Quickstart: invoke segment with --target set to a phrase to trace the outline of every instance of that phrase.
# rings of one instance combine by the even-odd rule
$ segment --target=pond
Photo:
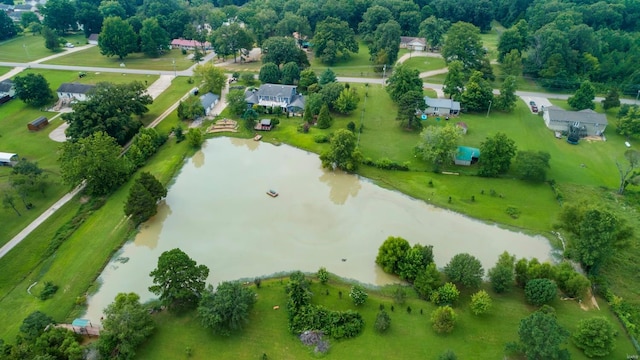
[[[105,308],[119,292],[137,292],[143,302],[154,297],[147,289],[152,283],[149,274],[156,266],[158,257],[165,251],[179,248],[200,264],[206,265],[210,270],[208,282],[215,285],[223,281],[254,278],[294,270],[313,272],[323,266],[337,275],[364,283],[382,285],[397,282],[397,278],[384,273],[375,263],[378,248],[388,236],[400,236],[412,243],[433,244],[436,264],[442,268],[456,253],[467,252],[479,258],[486,270],[494,265],[499,255],[505,250],[520,257],[550,259],[552,249],[545,237],[525,235],[487,224],[380,187],[365,179],[352,175],[322,169],[317,155],[285,145],[279,146],[244,139],[218,138],[207,141],[203,149],[186,162],[174,181],[156,216],[143,225],[134,239],[123,246],[105,268],[99,278],[100,288],[88,301],[87,318],[97,321]],[[273,197],[266,195],[271,188],[280,195]]]

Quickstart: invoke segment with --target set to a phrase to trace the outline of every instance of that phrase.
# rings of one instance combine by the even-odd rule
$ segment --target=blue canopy
[[[72,326],[82,327],[86,327],[90,324],[90,320],[77,318],[78,319],[74,319],[72,323]]]

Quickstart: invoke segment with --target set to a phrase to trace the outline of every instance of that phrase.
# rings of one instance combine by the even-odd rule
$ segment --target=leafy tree
[[[24,158],[18,161],[12,168],[11,174],[9,176],[9,182],[11,186],[22,200],[27,210],[31,207],[26,201],[26,199],[30,193],[37,191],[44,195],[47,187],[46,179],[47,175],[43,173],[43,170],[35,162],[31,162]]]
[[[223,56],[233,55],[235,63],[238,52],[247,51],[253,49],[254,39],[251,33],[236,22],[232,22],[230,25],[221,26],[211,33],[211,41],[214,51],[218,54]]]
[[[374,324],[374,328],[377,332],[382,333],[386,332],[390,327],[391,323],[391,319],[387,312],[383,309],[381,310],[380,310],[376,317],[376,320]]]
[[[419,36],[423,37],[427,40],[428,44],[431,48],[439,48],[443,44],[444,36],[450,26],[450,22],[444,19],[438,18],[432,15],[421,22],[419,28],[420,29]]]
[[[516,95],[516,80],[515,76],[507,76],[503,82],[500,89],[500,95],[496,99],[496,108],[503,111],[510,112],[515,108],[516,103],[518,99]]]
[[[505,251],[500,256],[496,264],[488,273],[491,284],[496,293],[502,293],[508,291],[513,286],[514,280],[514,270],[515,256],[511,255]]]
[[[332,119],[329,113],[329,109],[326,103],[321,107],[318,117],[317,126],[321,129],[325,129],[329,128],[332,124]]]
[[[209,273],[209,269],[204,265],[199,265],[186,254],[177,248],[172,250],[163,252],[159,258],[157,267],[149,274],[153,279],[154,286],[149,287],[149,291],[159,296],[162,303],[168,306],[170,310],[179,310],[188,309],[196,306],[205,288],[205,281]]]
[[[338,61],[349,57],[351,53],[357,53],[359,47],[353,31],[346,22],[333,17],[328,17],[323,21],[319,22],[316,26],[315,33],[313,40],[315,55],[324,63],[331,65]]]
[[[15,211],[18,216],[21,216],[21,214],[17,209],[15,203],[15,198],[13,193],[12,192],[4,191],[2,201],[4,209],[5,208],[11,208]]]
[[[200,92],[203,93],[212,92],[212,93],[220,95],[223,89],[227,83],[227,78],[225,74],[223,69],[217,67],[210,63],[206,63],[197,65],[194,69],[194,74],[197,78],[201,79],[202,83],[199,88]]]
[[[125,84],[115,84],[104,82],[99,83],[90,91],[90,96],[86,101],[78,102],[72,105],[74,111],[63,115],[63,119],[69,124],[65,134],[74,141],[89,136],[97,131],[104,131],[110,136],[116,139],[120,145],[124,145],[135,135],[142,125],[140,120],[132,118],[131,114],[140,116],[148,111],[147,105],[151,104],[153,100],[147,93],[144,84],[138,81]]]
[[[449,306],[441,306],[434,310],[431,314],[431,318],[432,328],[438,333],[450,333],[454,328],[457,318],[454,310]]]
[[[320,76],[320,77],[317,81],[318,84],[322,86],[327,85],[327,84],[336,82],[337,80],[335,73],[330,69],[332,68],[327,68]]]
[[[442,55],[447,63],[457,60],[462,62],[464,72],[469,73],[473,70],[480,70],[482,65],[482,60],[486,52],[483,47],[480,35],[480,30],[475,26],[469,23],[463,22],[457,22],[450,27],[446,34],[446,39],[442,48]]]
[[[420,244],[415,244],[412,248],[407,250],[404,256],[400,260],[398,266],[399,272],[397,273],[401,278],[411,282],[413,282],[420,272],[424,270],[427,266],[433,262],[433,246],[424,246]]]
[[[635,170],[640,167],[640,151],[634,150],[627,150],[624,155],[625,159],[627,160],[628,166],[625,167],[616,160],[616,165],[619,173],[620,179],[620,183],[618,191],[618,194],[623,195],[626,188],[629,184],[640,185],[640,171]]]
[[[637,105],[631,106],[627,105],[623,105],[620,110],[617,117],[616,128],[616,132],[621,135],[628,137],[636,136],[640,135],[640,109]]]
[[[398,103],[398,113],[396,119],[399,120],[404,128],[409,129],[422,129],[422,124],[417,116],[417,113],[423,111],[426,105],[424,99],[422,91],[412,90],[400,96]]]
[[[198,149],[201,147],[204,142],[204,136],[202,132],[199,128],[191,128],[187,131],[186,138],[189,144],[192,148]]]
[[[484,290],[480,290],[471,296],[471,302],[470,306],[471,310],[474,315],[479,315],[483,314],[487,312],[491,309],[492,305],[492,300],[488,293]]]
[[[533,305],[539,306],[550,303],[556,296],[557,294],[557,285],[552,281],[548,279],[532,279],[526,283],[525,288],[525,296],[528,302]]]
[[[54,0],[50,1],[47,1],[44,6],[40,9],[40,13],[44,16],[43,24],[61,34],[70,29],[76,29],[76,23],[74,7],[72,2],[68,0]]]
[[[153,18],[148,18],[143,21],[140,33],[141,48],[143,53],[150,57],[157,57],[166,50],[167,50],[170,42],[168,34],[159,24],[157,19]]]
[[[98,4],[90,2],[78,1],[76,3],[75,16],[78,23],[82,26],[84,34],[87,37],[94,33],[100,33],[103,21],[103,18],[98,8]]]
[[[343,114],[348,114],[357,108],[358,104],[360,100],[356,88],[344,88],[341,92],[339,97],[336,100],[334,106],[337,111]]]
[[[300,70],[298,64],[294,62],[289,62],[284,65],[281,72],[281,83],[288,85],[295,84],[300,78]]]
[[[304,69],[300,74],[300,79],[298,83],[298,90],[302,92],[306,92],[309,86],[313,85],[318,83],[318,78],[313,70],[309,69]]]
[[[277,84],[281,77],[280,71],[278,67],[275,63],[265,63],[260,69],[259,76],[259,80],[264,84]]]
[[[210,285],[202,295],[198,309],[198,313],[204,326],[212,329],[214,333],[229,336],[232,332],[240,330],[249,322],[249,314],[256,301],[257,294],[249,288],[244,286],[239,282],[222,282],[214,292],[213,287]]]
[[[430,299],[434,304],[439,305],[452,305],[458,300],[460,293],[455,284],[447,282],[436,290],[432,292]]]
[[[351,288],[349,295],[356,306],[358,306],[363,305],[366,301],[368,297],[368,295],[363,287],[359,285],[353,285]]]
[[[334,134],[330,142],[330,148],[325,152],[320,155],[323,167],[327,168],[334,167],[350,172],[355,171],[362,159],[362,155],[357,147],[356,138],[354,134],[348,130],[344,129],[339,129]]]
[[[601,102],[604,110],[606,110],[617,107],[620,107],[620,101],[618,89],[614,88],[610,88],[606,96]]]
[[[550,314],[541,311],[537,311],[520,321],[518,333],[520,342],[515,345],[515,349],[524,354],[527,359],[569,360],[570,356],[566,349],[561,349],[560,346],[565,343],[569,336],[569,332],[559,325],[554,314]]]
[[[444,274],[453,282],[469,288],[477,288],[481,284],[484,274],[484,270],[479,260],[473,256],[467,253],[461,253],[454,256],[444,268]]]
[[[134,293],[120,293],[115,297],[115,301],[108,306],[104,311],[105,316],[102,322],[103,328],[97,343],[97,347],[100,353],[104,358],[115,359],[132,359],[135,355],[136,347],[146,340],[152,333],[155,326],[152,318],[148,311],[139,301],[139,296]]]
[[[13,20],[9,17],[5,11],[0,11],[0,40],[4,40],[9,39],[17,35],[17,30]]]
[[[184,101],[180,101],[177,109],[177,113],[178,117],[182,120],[193,120],[197,118],[205,115],[205,110],[200,100],[197,96],[189,96]]]
[[[438,360],[458,360],[458,358],[452,350],[447,350],[438,357]]]
[[[549,168],[550,155],[548,152],[540,151],[525,151],[521,150],[517,152],[514,164],[514,171],[520,179],[525,180],[539,182],[545,181],[547,169]]]
[[[290,36],[296,31],[303,39],[312,35],[311,28],[308,19],[304,16],[298,15],[291,12],[285,12],[281,20],[276,24],[275,29],[276,35],[285,37]]]
[[[167,190],[154,176],[147,172],[142,172],[130,189],[129,194],[124,209],[125,215],[129,216],[133,223],[137,225],[149,219],[157,213],[157,202],[166,196]]]
[[[41,31],[41,35],[45,40],[45,47],[50,50],[54,52],[58,51],[60,48],[60,42],[58,36],[58,35],[55,31],[48,27],[44,26]]]
[[[371,43],[369,47],[370,61],[374,62],[374,64],[378,66],[395,64],[398,58],[399,47],[400,43],[401,29],[400,24],[394,20],[389,20],[388,22],[378,25],[373,35]],[[377,61],[382,51],[385,55],[383,61]]]
[[[317,275],[317,276],[321,284],[323,284],[323,285],[327,283],[329,279],[329,273],[326,268],[322,267],[318,270]]]
[[[517,50],[513,50],[506,54],[502,61],[501,66],[502,73],[508,76],[519,76],[523,73],[522,55]]]
[[[22,323],[20,327],[20,331],[22,335],[25,340],[33,342],[44,333],[46,327],[51,324],[55,324],[55,321],[49,316],[40,311],[34,311],[25,318]]]
[[[498,175],[506,173],[509,169],[511,161],[516,154],[517,149],[514,141],[506,136],[504,133],[499,132],[491,137],[487,137],[481,144],[480,149],[482,156],[480,163],[480,168],[478,174],[485,177],[497,177]]]
[[[594,318],[584,319],[580,321],[577,327],[577,331],[572,336],[574,342],[578,348],[582,349],[586,356],[590,357],[604,357],[610,354],[615,347],[615,344],[617,332],[609,320],[604,317],[592,317]]]
[[[100,53],[109,57],[114,55],[118,56],[121,61],[123,59],[128,55],[136,50],[137,44],[137,37],[131,25],[126,21],[118,17],[109,17],[105,19],[104,18],[102,30],[99,36],[100,40],[98,45],[100,49]]]
[[[15,96],[27,104],[36,107],[41,107],[53,101],[54,97],[47,81],[42,74],[29,73],[23,76],[18,75],[14,77],[13,81],[15,89]]]
[[[443,85],[443,90],[444,94],[457,101],[460,101],[464,90],[465,78],[463,64],[460,60],[452,60],[448,65],[448,72],[445,78]]]
[[[461,97],[461,101],[468,111],[486,111],[494,99],[492,86],[487,80],[483,79],[483,74],[479,71],[474,71],[466,85]]]
[[[121,149],[114,139],[104,132],[98,131],[89,136],[82,138],[77,141],[67,141],[62,146],[59,159],[61,174],[65,182],[72,186],[76,186],[86,179],[86,189],[89,194],[96,195],[106,195],[118,187],[128,178],[130,169],[128,161],[120,156]]]
[[[378,5],[373,5],[366,10],[362,15],[362,22],[359,23],[358,28],[358,32],[365,42],[370,43],[374,40],[374,33],[378,26],[387,22],[393,19],[393,15],[390,10],[385,7]]]
[[[452,162],[457,152],[458,142],[462,135],[460,129],[453,125],[449,124],[443,126],[429,126],[420,133],[420,140],[415,149],[416,154],[426,161],[434,162],[434,170],[439,171],[442,165]]]
[[[51,328],[40,336],[35,342],[33,347],[34,351],[34,359],[55,359],[78,360],[84,359],[83,353],[83,349],[79,344],[77,335],[73,332],[64,328]]]
[[[393,73],[388,79],[386,89],[391,98],[397,104],[402,96],[410,91],[422,92],[423,83],[419,75],[419,71],[416,69],[410,68],[405,65],[400,65],[395,67]]]
[[[247,103],[245,99],[244,91],[240,90],[231,90],[227,95],[226,99],[228,104],[228,107],[232,113],[232,114],[236,115],[240,115],[246,111],[247,107]]]
[[[264,53],[262,57],[263,64],[272,63],[276,64],[278,66],[291,62],[293,62],[297,64],[299,68],[305,68],[309,66],[309,63],[305,52],[299,48],[294,39],[290,37],[271,37],[264,41],[262,48]]]
[[[411,248],[409,243],[405,238],[389,236],[380,247],[376,259],[376,264],[380,265],[385,272],[393,274],[400,274],[400,265]]]
[[[442,274],[438,270],[435,263],[430,263],[424,270],[418,273],[413,283],[414,288],[420,297],[427,300],[431,298],[432,293],[441,286],[443,285],[442,280]]]
[[[529,34],[528,31],[528,24],[524,19],[502,33],[499,40],[497,48],[498,52],[498,61],[503,62],[506,55],[515,50],[520,55],[524,53],[528,47]]]
[[[584,276],[574,270],[570,263],[566,262],[562,262],[554,268],[554,278],[559,288],[569,297],[582,299],[588,292],[591,286],[591,282]]]
[[[595,97],[595,87],[588,81],[584,81],[574,95],[567,99],[568,104],[575,110],[592,109],[596,108],[595,107],[594,99]]]
[[[126,18],[126,12],[123,6],[117,1],[108,0],[110,1],[102,1],[98,8],[101,14],[105,18],[112,16],[117,17],[124,19]]]
[[[249,108],[243,113],[242,118],[244,121],[245,128],[248,130],[253,131],[254,127],[255,127],[255,123],[259,116],[257,112],[252,108]]]

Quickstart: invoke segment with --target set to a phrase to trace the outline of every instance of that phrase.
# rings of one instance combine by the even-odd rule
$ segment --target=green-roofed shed
[[[456,165],[460,165],[469,166],[475,163],[479,160],[480,154],[480,149],[476,148],[464,146],[458,146],[457,153],[454,161]]]

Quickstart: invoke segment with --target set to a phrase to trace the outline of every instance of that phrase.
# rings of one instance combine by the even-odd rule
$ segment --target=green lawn
[[[381,77],[382,74],[375,72],[371,62],[369,60],[369,50],[367,45],[363,42],[359,42],[359,50],[357,54],[351,54],[350,59],[342,60],[331,66],[323,63],[318,59],[313,56],[312,52],[309,53],[311,68],[319,75],[328,68],[331,68],[337,76],[350,77]],[[400,52],[398,56],[401,56]]]
[[[9,72],[12,68],[10,67],[0,67],[0,75],[3,75]]]
[[[178,77],[173,79],[170,87],[154,100],[153,104],[149,105],[149,112],[144,115],[141,120],[145,126],[152,122],[168,108],[189,91],[197,85],[193,84],[190,84],[187,78],[183,77]],[[159,126],[163,126],[166,119]]]
[[[365,321],[364,332],[356,338],[338,341],[330,339],[330,351],[325,357],[335,359],[435,359],[447,349],[453,349],[460,359],[499,359],[504,357],[504,347],[507,342],[516,340],[519,321],[534,310],[524,304],[522,290],[516,290],[506,296],[490,293],[494,300],[493,310],[482,316],[473,316],[468,307],[469,294],[465,294],[454,308],[459,317],[456,326],[450,335],[438,335],[432,330],[429,318],[430,314],[435,308],[432,304],[418,299],[412,296],[402,305],[395,303],[389,295],[390,289],[379,291],[369,291],[369,298],[363,306],[355,307],[348,296],[349,284],[332,281],[327,285],[313,284],[311,290],[314,294],[313,302],[337,310],[355,310],[361,313]],[[256,289],[258,300],[250,316],[250,322],[244,330],[227,337],[219,336],[202,327],[195,313],[179,316],[163,312],[155,316],[157,326],[156,333],[139,349],[137,359],[169,358],[174,359],[185,357],[185,348],[191,347],[193,359],[210,359],[213,355],[217,359],[259,359],[265,353],[269,359],[314,359],[320,357],[313,353],[313,347],[306,347],[287,330],[285,281],[276,279],[262,282],[261,289]],[[623,330],[607,309],[584,311],[575,302],[555,300],[552,304],[557,310],[559,322],[571,332],[575,329],[577,321],[587,316],[604,316],[610,319],[621,334]],[[374,332],[373,325],[381,303],[391,317],[391,328],[386,334]],[[622,335],[617,339],[617,347],[610,357],[624,359],[625,355],[634,353],[630,342]],[[573,359],[588,359],[574,345],[567,344]],[[280,310],[273,310],[274,305],[280,305]],[[411,307],[411,313],[406,312],[407,307]],[[344,295],[339,298],[340,290]]]
[[[187,55],[183,55],[179,49],[173,49],[158,58],[150,58],[142,53],[135,53],[128,55],[123,61],[116,57],[108,57],[101,55],[98,45],[90,48],[44,62],[48,64],[67,65],[119,68],[121,63],[125,64],[126,68],[170,71],[174,70],[173,62],[175,61],[175,70],[185,70],[195,63],[191,60],[187,59]]]
[[[18,36],[0,43],[0,61],[11,62],[29,62],[55,54],[44,46],[44,38],[39,35],[35,36],[31,35],[26,35],[22,36]]]
[[[441,69],[447,67],[445,61],[441,57],[437,58],[429,57],[423,57],[417,56],[408,59],[402,63],[409,67],[417,69],[421,72],[423,72]]]

